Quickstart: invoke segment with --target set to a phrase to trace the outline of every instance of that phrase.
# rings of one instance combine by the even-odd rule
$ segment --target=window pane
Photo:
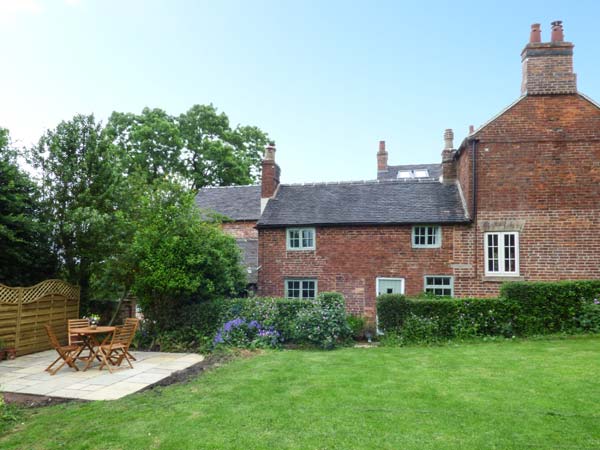
[[[302,298],[314,298],[315,296],[315,281],[305,280],[303,281],[302,282]]]
[[[425,279],[425,284],[424,289],[426,293],[431,293],[435,295],[448,296],[452,296],[452,277],[446,276],[435,277],[427,276]]]
[[[300,234],[298,230],[289,230],[289,247],[292,248],[299,248],[300,246]]]
[[[487,234],[487,242],[488,246],[487,255],[488,260],[487,265],[489,272],[498,272],[499,270],[498,238],[498,234]]]
[[[313,246],[313,230],[302,230],[302,247],[307,248],[312,248]]]

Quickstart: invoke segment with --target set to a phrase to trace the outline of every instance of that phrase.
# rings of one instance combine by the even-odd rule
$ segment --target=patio
[[[112,374],[106,369],[100,371],[97,364],[85,372],[81,370],[83,365],[79,363],[80,372],[65,366],[53,376],[44,370],[58,356],[54,349],[19,357],[14,360],[0,362],[0,392],[84,400],[114,400],[144,389],[155,384],[177,372],[189,368],[204,360],[203,355],[182,353],[142,352],[131,352],[137,360],[133,362],[133,370],[126,365],[114,368]]]

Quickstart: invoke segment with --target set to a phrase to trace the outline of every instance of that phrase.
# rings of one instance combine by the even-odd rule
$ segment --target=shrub
[[[364,338],[365,329],[367,324],[367,320],[365,317],[356,315],[348,315],[347,318],[348,326],[350,329],[351,336],[356,340],[360,340],[360,339]]]
[[[294,340],[299,343],[308,343],[324,349],[332,349],[339,343],[349,338],[351,331],[346,320],[345,303],[343,296],[338,293],[322,293],[314,300],[310,301],[311,307],[303,309],[296,316],[296,326],[294,336]]]
[[[514,327],[516,333],[522,335],[543,334],[563,331],[567,332],[575,330],[576,324],[573,319],[582,314],[584,304],[600,293],[600,280],[582,281],[536,282],[514,282],[502,284],[501,295],[510,303],[515,313]]]
[[[280,333],[272,327],[265,327],[255,320],[248,321],[239,317],[225,323],[219,330],[215,336],[213,342],[213,346],[225,345],[223,346],[262,348],[269,347],[273,348],[277,347],[280,341]]]
[[[428,298],[408,299],[402,295],[389,294],[380,296],[377,301],[379,324],[381,330],[395,334],[401,342],[432,342],[430,335],[433,331],[440,340],[457,338],[462,339],[485,336],[503,336],[510,337],[515,335],[528,336],[547,333],[583,331],[600,332],[600,300],[594,303],[593,298],[600,297],[600,280],[596,281],[572,281],[550,283],[522,282],[504,284],[501,289],[502,297],[476,299]]]
[[[585,332],[600,333],[600,301],[599,296],[591,301],[584,302],[580,315],[576,318],[576,322],[578,329]]]
[[[411,313],[406,317],[400,330],[398,336],[402,344],[409,343],[418,343],[427,344],[439,342],[442,338],[439,325],[439,318],[435,316],[433,317],[424,317]]]

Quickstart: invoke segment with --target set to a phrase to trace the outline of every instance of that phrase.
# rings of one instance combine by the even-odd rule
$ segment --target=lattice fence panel
[[[6,345],[16,347],[18,356],[44,350],[50,348],[48,340],[42,325],[50,324],[54,329],[58,337],[62,342],[66,342],[67,332],[67,319],[79,318],[79,288],[60,280],[47,280],[34,286],[28,287],[9,287],[0,284],[0,337],[4,340]]]

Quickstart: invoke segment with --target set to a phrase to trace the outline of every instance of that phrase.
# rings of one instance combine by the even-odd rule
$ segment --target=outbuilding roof
[[[275,197],[269,201],[257,225],[260,228],[300,225],[374,225],[432,223],[463,223],[469,221],[461,200],[458,188],[455,184],[445,184],[428,179],[412,179],[408,180],[325,183],[294,185],[280,185]]]
[[[261,185],[248,185],[246,186],[209,187],[201,188],[196,197],[196,203],[199,208],[206,210],[212,211],[236,221],[249,220],[258,220],[261,213],[260,201],[261,195]]]

